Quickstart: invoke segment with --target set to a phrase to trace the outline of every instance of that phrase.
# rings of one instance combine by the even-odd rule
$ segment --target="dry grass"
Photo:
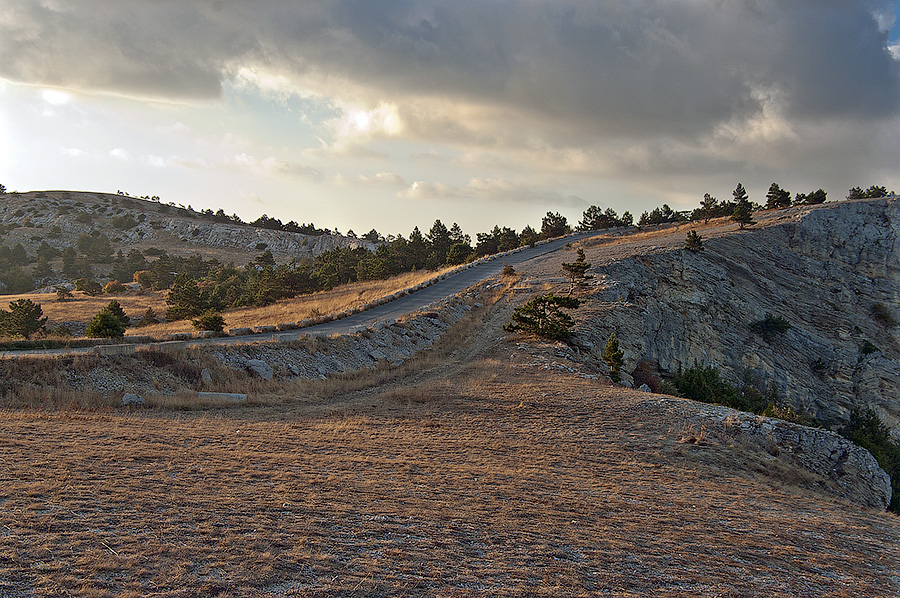
[[[7,303],[22,299],[28,299],[41,305],[44,316],[48,316],[48,325],[52,326],[62,322],[88,322],[98,312],[108,305],[111,300],[115,299],[121,304],[126,313],[134,317],[139,317],[150,306],[158,315],[164,315],[166,308],[164,292],[155,292],[147,291],[140,294],[133,293],[116,295],[89,296],[79,291],[75,291],[75,300],[71,300],[62,302],[58,301],[55,293],[29,293],[17,295],[6,295],[0,296],[0,308],[7,309]]]
[[[521,351],[496,340],[508,306],[501,302],[492,312],[486,308],[456,326],[439,346],[402,366],[281,388],[260,388],[259,407],[176,412],[165,410],[96,413],[0,411],[0,595],[102,596],[757,596],[895,596],[898,590],[900,519],[830,500],[798,485],[803,480],[758,454],[721,443],[673,421],[671,409],[651,396],[559,371],[552,374],[534,365],[533,348]]]
[[[783,488],[764,473],[748,474],[726,446],[685,444],[667,432],[667,420],[641,395],[563,374],[551,380],[510,359],[489,358],[470,365],[465,376],[353,395],[340,405],[221,411],[217,414],[104,414],[7,412],[0,415],[0,435],[4,448],[0,505],[0,592],[4,595],[155,596],[472,596],[685,596],[885,596],[897,594],[890,578],[900,564],[894,548],[900,539],[898,519]]]
[[[437,271],[422,271],[403,274],[389,279],[344,285],[331,290],[285,300],[269,306],[228,310],[224,314],[228,327],[248,327],[293,322],[313,316],[331,314],[361,306],[437,276],[450,268]],[[76,300],[62,302],[56,301],[56,295],[34,293],[1,296],[0,301],[11,302],[20,299],[29,299],[41,305],[44,315],[48,317],[48,326],[54,326],[62,322],[87,322],[113,299],[118,301],[128,315],[134,318],[140,317],[150,306],[160,318],[164,317],[167,308],[164,291],[158,292],[146,291],[140,294],[133,293],[111,296],[107,295],[91,297],[81,292],[75,292]],[[127,333],[161,337],[165,334],[194,331],[190,321],[184,320],[136,328],[129,328]]]

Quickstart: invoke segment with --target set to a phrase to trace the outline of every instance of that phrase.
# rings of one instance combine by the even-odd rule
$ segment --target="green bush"
[[[752,331],[761,335],[766,342],[770,342],[779,334],[783,334],[793,326],[786,319],[781,316],[776,316],[767,312],[764,319],[753,323],[749,326]]]
[[[867,407],[863,409],[854,409],[851,413],[850,424],[841,431],[842,435],[859,446],[869,451],[891,478],[892,498],[888,510],[900,513],[900,442],[892,437],[889,429],[881,420],[872,408]]]
[[[124,336],[125,326],[119,318],[110,311],[105,308],[97,313],[89,323],[86,330],[86,336],[93,338],[120,338]]]
[[[195,329],[203,331],[211,331],[217,333],[222,333],[226,324],[226,323],[221,313],[213,310],[209,310],[201,315],[197,318],[192,320],[192,324]]]
[[[681,396],[701,402],[724,405],[733,408],[752,413],[763,414],[770,405],[774,403],[774,396],[766,397],[751,385],[749,376],[745,375],[742,387],[737,387],[722,379],[717,369],[711,366],[701,367],[695,366],[675,376],[673,383]]]

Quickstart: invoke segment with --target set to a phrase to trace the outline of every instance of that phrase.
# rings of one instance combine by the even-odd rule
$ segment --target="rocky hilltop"
[[[759,388],[773,393],[795,409],[835,426],[846,422],[853,407],[871,406],[894,431],[900,431],[900,351],[896,323],[900,294],[900,201],[889,198],[786,209],[746,232],[704,238],[704,250],[695,253],[681,248],[662,249],[595,265],[595,285],[589,301],[591,308],[581,315],[578,340],[598,355],[611,331],[616,334],[625,353],[627,371],[632,372],[641,361],[662,373],[674,373],[695,365],[716,367],[735,384],[749,379]],[[763,336],[750,326],[765,319],[768,314],[788,320],[790,329]]]
[[[146,249],[153,246],[177,254],[200,254],[205,257],[223,257],[242,263],[267,248],[280,260],[310,258],[338,247],[375,247],[367,241],[339,235],[309,235],[244,225],[212,221],[203,214],[188,208],[122,195],[66,191],[31,191],[33,192],[4,194],[0,207],[0,226],[4,226],[3,244],[10,246],[20,243],[32,255],[43,240],[59,250],[74,245],[79,235],[99,231],[108,237],[114,250]]]

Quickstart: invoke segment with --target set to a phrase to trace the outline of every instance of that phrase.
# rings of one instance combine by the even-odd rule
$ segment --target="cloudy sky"
[[[262,214],[333,228],[407,234],[415,224],[427,229],[436,217],[475,233],[499,224],[521,229],[552,209],[576,222],[589,204],[640,213],[665,202],[677,209],[694,208],[706,192],[725,200],[740,181],[760,203],[773,180],[795,193],[824,188],[832,199],[843,198],[850,187],[881,184],[900,191],[900,27],[894,27],[899,2],[876,0],[321,0],[0,0],[0,181],[11,190],[67,189],[159,195],[164,202],[218,209],[252,220]]]

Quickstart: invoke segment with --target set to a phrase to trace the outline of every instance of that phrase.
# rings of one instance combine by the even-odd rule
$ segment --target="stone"
[[[206,368],[203,368],[200,374],[201,380],[204,384],[208,384],[212,383],[212,378],[210,370]]]
[[[125,393],[122,397],[122,406],[145,406],[146,402],[144,398],[137,394],[129,393]]]
[[[252,359],[247,361],[247,369],[264,380],[272,380],[274,375],[273,368],[264,361],[257,359]]]
[[[198,392],[198,398],[202,399],[223,400],[229,403],[243,403],[248,399],[248,395],[240,393],[229,393],[207,392]]]
[[[652,389],[645,383],[638,388],[639,391],[648,393],[652,392]]]

